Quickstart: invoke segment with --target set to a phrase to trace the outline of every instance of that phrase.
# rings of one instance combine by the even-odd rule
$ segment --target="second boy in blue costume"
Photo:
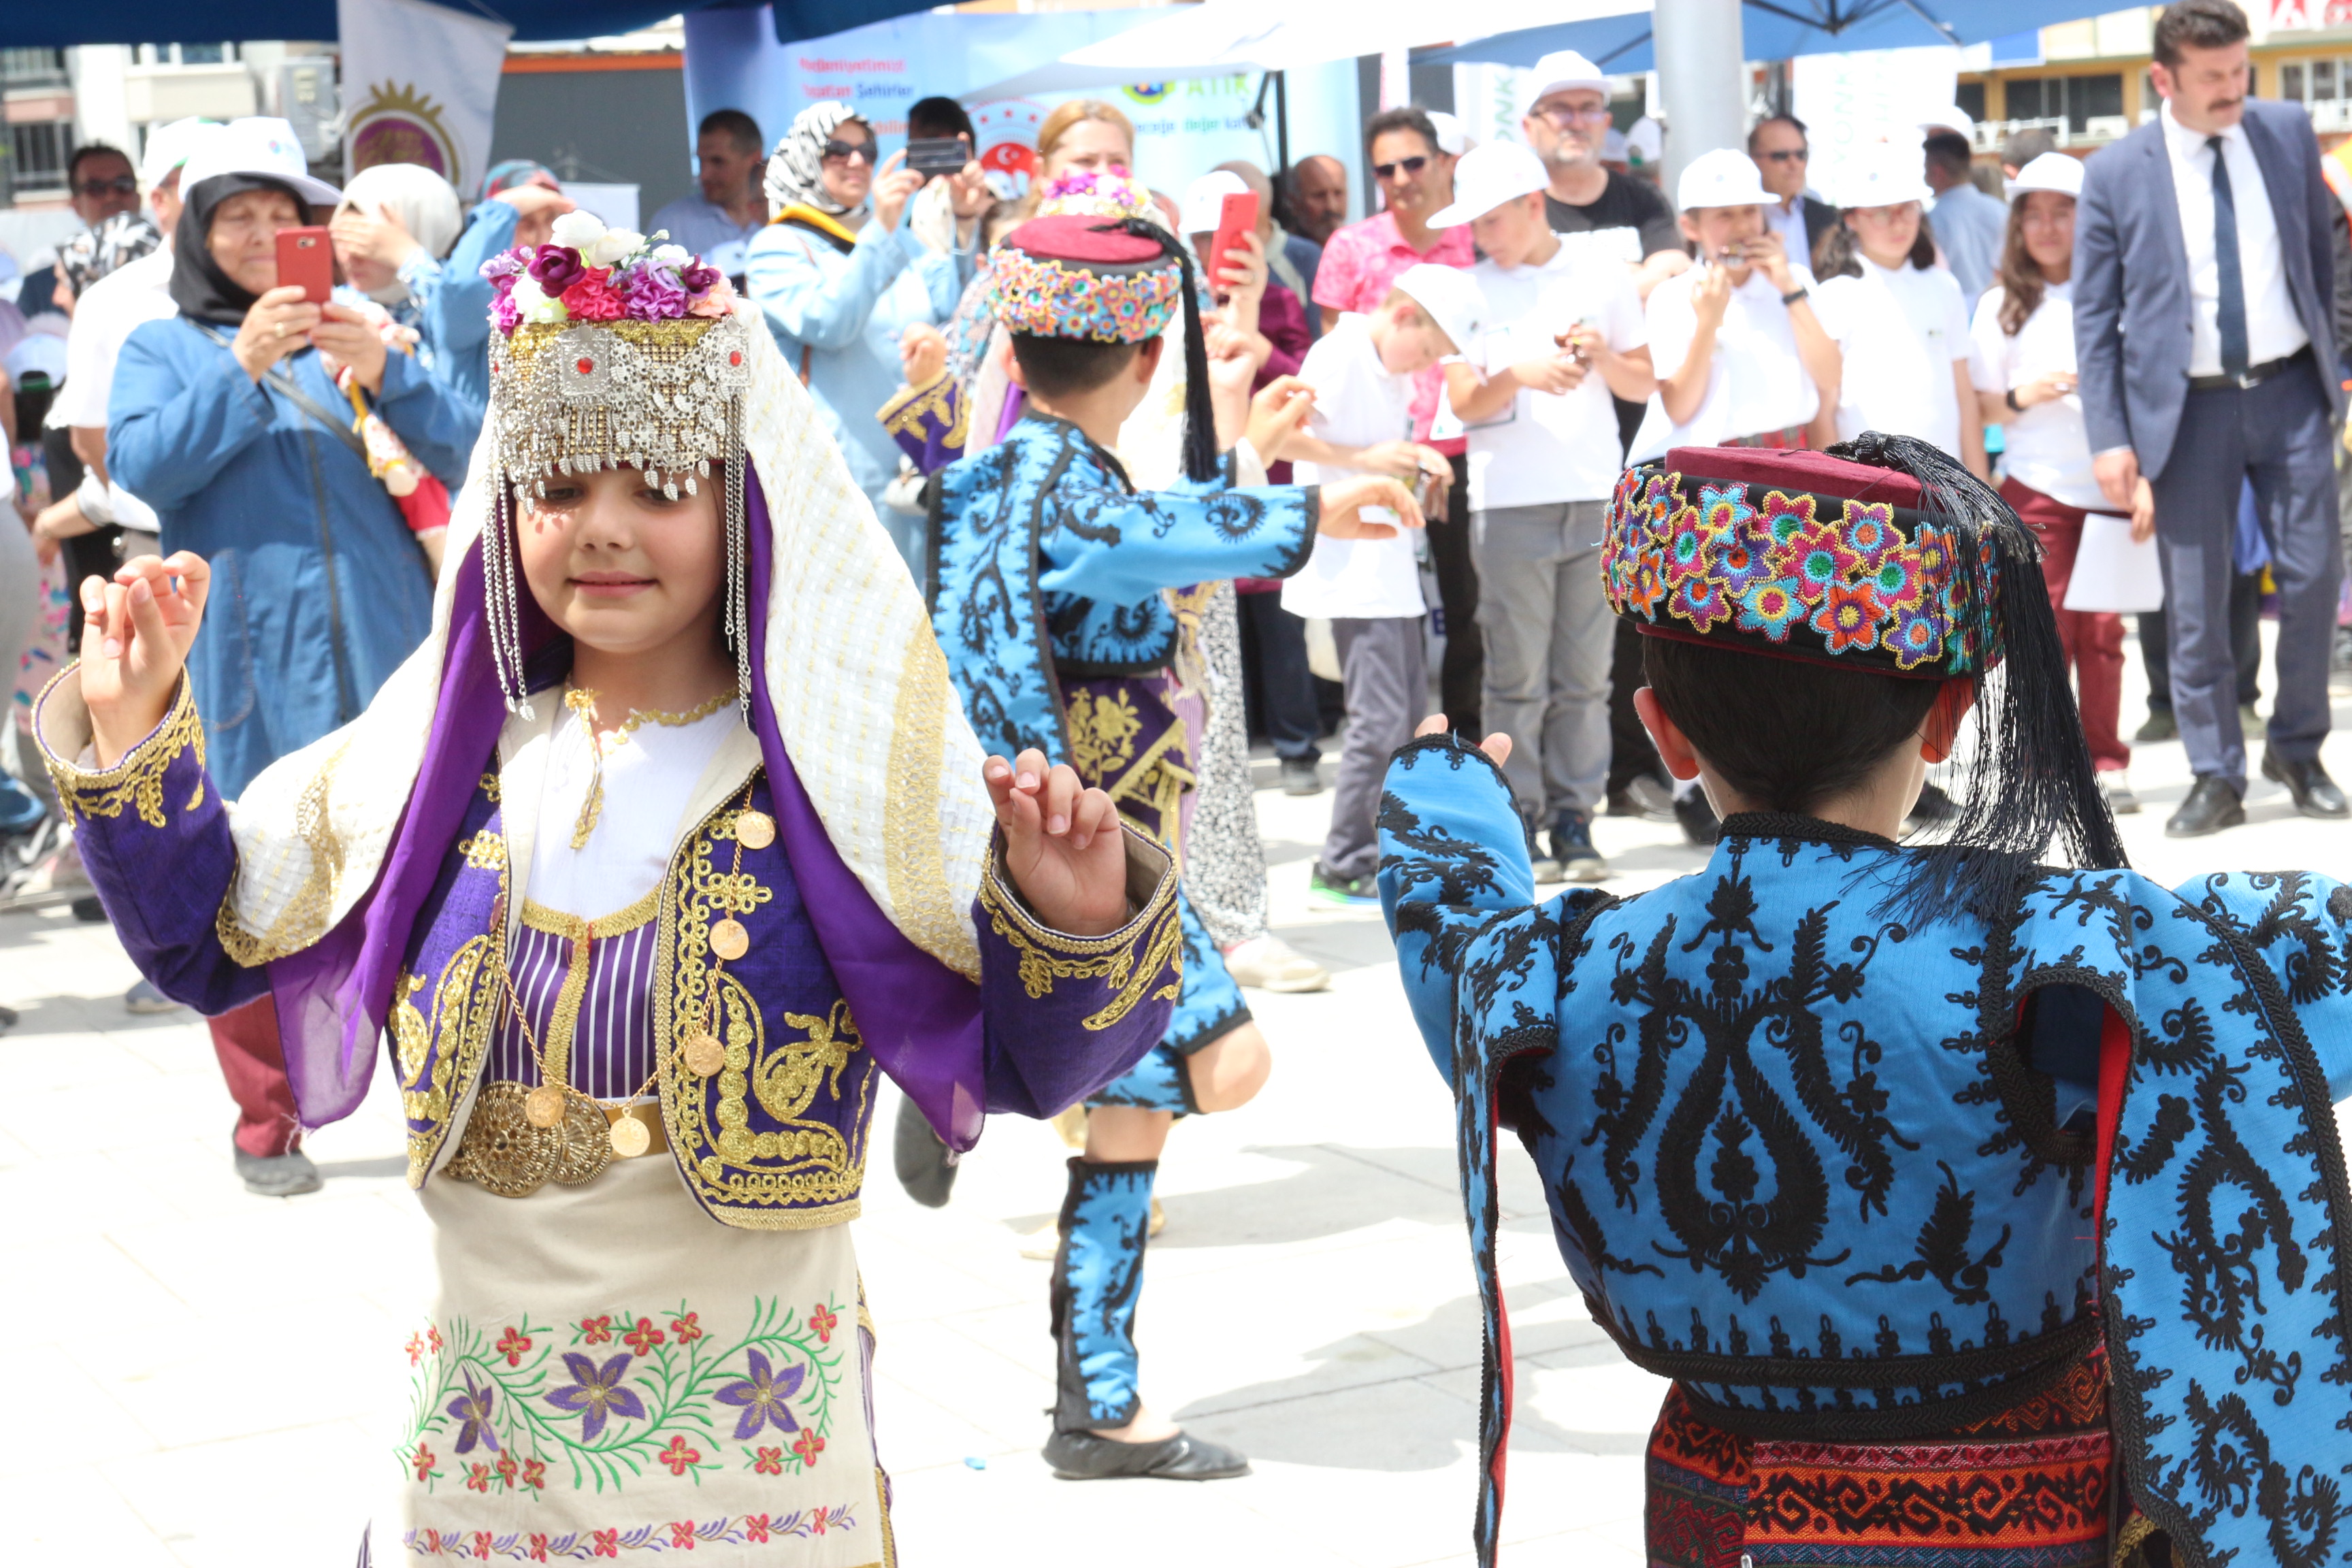
[[[1107,791],[1128,818],[1181,855],[1192,741],[1176,705],[1189,695],[1179,647],[1187,585],[1238,576],[1284,577],[1304,564],[1317,531],[1338,538],[1389,537],[1381,506],[1408,527],[1423,521],[1408,491],[1392,479],[1365,479],[1341,486],[1234,488],[1235,474],[1295,431],[1312,400],[1281,381],[1249,403],[1250,361],[1208,363],[1189,261],[1175,237],[1146,222],[1074,216],[1038,219],[1013,232],[991,259],[996,313],[1012,334],[1016,377],[1032,410],[997,447],[944,468],[931,483],[933,622],[970,720],[985,742],[1016,736]],[[1073,1160],[1052,1289],[1059,1391],[1046,1457],[1066,1479],[1139,1475],[1195,1479],[1242,1474],[1246,1460],[1143,1410],[1132,1331],[1157,1158],[1176,1115],[1232,1109],[1253,1098],[1270,1068],[1264,1040],[1190,906],[1183,909],[1181,994],[1162,1046],[1091,1101],[1086,1153]],[[1111,449],[1122,423],[1145,397],[1177,310],[1183,310],[1187,401],[1183,480],[1167,491],[1137,493]]]

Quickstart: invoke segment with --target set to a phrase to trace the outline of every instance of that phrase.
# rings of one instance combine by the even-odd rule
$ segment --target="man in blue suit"
[[[2165,103],[2160,116],[2089,160],[2077,222],[2074,306],[2081,398],[2103,494],[2132,513],[2136,538],[2158,538],[2165,579],[2175,712],[2197,781],[2166,832],[2192,837],[2242,823],[2247,753],[2237,707],[2229,606],[2233,530],[2241,483],[2252,479],[2278,586],[2277,690],[2261,770],[2287,786],[2303,815],[2334,819],[2352,814],[2318,757],[2329,728],[2328,665],[2343,560],[2336,514],[2332,435],[2344,409],[2333,325],[2335,200],[2323,180],[2312,125],[2298,105],[2251,100],[2246,19],[2231,0],[2176,0],[2156,24],[2152,79]]]

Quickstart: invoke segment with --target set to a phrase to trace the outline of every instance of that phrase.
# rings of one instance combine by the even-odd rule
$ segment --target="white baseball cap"
[[[1454,202],[1427,219],[1430,227],[1441,228],[1465,226],[1517,197],[1546,189],[1549,181],[1542,162],[1530,149],[1518,142],[1499,141],[1480,145],[1465,154],[1455,165],[1454,176]]]
[[[2007,183],[2006,191],[2011,202],[2032,191],[2053,192],[2079,199],[2084,181],[2084,163],[2059,151],[2041,153],[2021,168],[2016,178]]]
[[[1423,262],[1408,268],[1395,279],[1393,287],[1412,298],[1451,341],[1456,353],[1464,351],[1479,336],[1487,308],[1480,288],[1466,270]]]
[[[1956,105],[1945,105],[1932,110],[1916,123],[1923,132],[1931,133],[1939,131],[1952,132],[1973,141],[1976,128],[1974,120]]]
[[[1836,181],[1835,198],[1841,208],[1882,207],[1911,201],[1932,201],[1935,193],[1926,182],[1924,154],[1918,147],[1897,142],[1880,142],[1860,148]]]
[[[1200,175],[1187,187],[1181,205],[1181,219],[1185,234],[1213,233],[1221,222],[1224,199],[1229,195],[1248,195],[1251,187],[1234,172],[1220,170]]]
[[[141,187],[151,192],[179,169],[208,133],[220,128],[217,121],[193,115],[153,128],[147,134],[139,169]]]
[[[1676,205],[1683,210],[1769,205],[1778,200],[1764,190],[1757,164],[1742,152],[1733,149],[1717,149],[1696,157],[1682,172],[1676,190]]]
[[[275,180],[290,187],[306,202],[315,205],[334,205],[342,199],[340,189],[310,175],[301,146],[286,119],[271,117],[247,117],[229,121],[201,137],[182,165],[181,192],[184,200],[202,181],[225,174],[243,174]]]
[[[1591,89],[1607,95],[1611,88],[1607,78],[1592,61],[1579,52],[1569,49],[1542,56],[1527,75],[1520,96],[1521,113],[1530,112],[1535,105],[1551,93],[1571,89]]]
[[[1439,150],[1449,156],[1461,157],[1470,149],[1470,140],[1465,128],[1458,117],[1445,111],[1426,110],[1427,116],[1436,132]]]

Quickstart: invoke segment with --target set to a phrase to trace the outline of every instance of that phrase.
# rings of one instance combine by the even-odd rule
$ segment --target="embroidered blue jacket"
[[[1931,1436],[1993,1413],[2105,1341],[2116,1443],[2139,1508],[2205,1562],[2352,1562],[2352,1501],[2339,1470],[2352,1427],[2352,1207],[2331,1104],[2352,1092],[2352,888],[2308,875],[2215,875],[2171,892],[2127,870],[2048,872],[2002,921],[1907,927],[1875,911],[1905,852],[1885,839],[1801,817],[1733,816],[1706,869],[1625,901],[1584,889],[1538,905],[1510,793],[1482,752],[1434,737],[1399,752],[1383,799],[1381,888],[1415,1019],[1457,1099],[1465,1197],[1491,1332],[1479,1547],[1492,1551],[1509,1390],[1494,1258],[1494,1130],[1515,1127],[1543,1175],[1563,1257],[1595,1317],[1638,1365],[1681,1381],[1703,1417],[1755,1436]]]
[[[1177,658],[1181,615],[1168,591],[1235,576],[1282,577],[1298,570],[1311,551],[1318,514],[1317,491],[1295,487],[1232,488],[1228,479],[1137,493],[1118,460],[1065,420],[1030,415],[999,445],[941,469],[929,485],[932,625],[982,745],[1009,757],[1033,746],[1111,795],[1128,818],[1177,851],[1178,799],[1192,782],[1189,740],[1171,706],[1167,669]],[[1179,1053],[1206,1044],[1250,1016],[1196,916],[1181,897],[1186,941],[1185,987],[1166,1042]]]

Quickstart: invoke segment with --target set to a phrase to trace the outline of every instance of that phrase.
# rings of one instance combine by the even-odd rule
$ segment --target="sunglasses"
[[[1383,182],[1393,180],[1401,171],[1406,174],[1417,174],[1425,168],[1429,161],[1426,155],[1416,155],[1388,163],[1372,164],[1372,171],[1378,179]]]
[[[869,141],[846,142],[835,139],[826,141],[821,156],[825,163],[845,163],[854,158],[862,160],[871,167],[875,160],[875,143]]]
[[[1809,161],[1809,149],[1801,148],[1794,150],[1782,150],[1765,152],[1755,155],[1759,158],[1776,163],[1785,163],[1790,162],[1805,163]]]
[[[110,195],[134,195],[139,188],[134,175],[126,174],[108,180],[87,180],[77,184],[74,189],[77,194],[86,198],[95,199]]]

